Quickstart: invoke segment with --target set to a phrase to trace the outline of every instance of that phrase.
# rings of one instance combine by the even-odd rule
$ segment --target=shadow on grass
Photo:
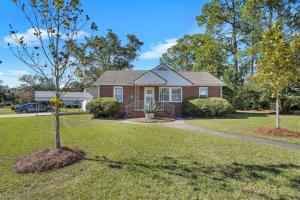
[[[168,186],[172,184],[171,179],[166,178],[163,174],[171,175],[176,177],[183,178],[187,183],[193,187],[193,192],[198,194],[191,194],[191,196],[197,195],[199,198],[200,191],[204,188],[214,187],[220,190],[229,192],[238,191],[245,193],[249,193],[250,196],[268,199],[274,199],[268,195],[268,191],[261,193],[252,190],[250,191],[241,187],[237,187],[233,182],[240,182],[240,184],[247,182],[254,182],[262,180],[267,181],[269,185],[275,185],[278,187],[289,187],[293,189],[299,190],[300,182],[300,177],[290,179],[282,173],[287,170],[296,170],[300,169],[300,165],[288,164],[268,165],[256,165],[237,163],[233,163],[229,165],[206,166],[194,161],[185,160],[181,162],[172,157],[165,156],[160,159],[152,161],[154,163],[144,163],[133,161],[117,161],[111,160],[103,156],[98,156],[91,158],[85,158],[85,160],[98,162],[107,166],[113,169],[120,170],[124,169],[133,171],[137,173],[143,173],[155,180],[162,181]],[[290,185],[282,185],[283,183],[274,178],[279,175],[281,175],[289,181]],[[207,184],[203,185],[203,177]],[[295,198],[297,197],[290,196],[290,198]],[[277,196],[284,199],[286,198],[279,196]]]

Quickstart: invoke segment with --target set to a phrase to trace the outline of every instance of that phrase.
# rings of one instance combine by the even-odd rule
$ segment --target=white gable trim
[[[135,80],[132,82],[136,85],[163,85],[167,83],[166,80],[165,80],[154,72],[153,73],[151,69],[150,71],[148,71],[141,76],[139,77]]]

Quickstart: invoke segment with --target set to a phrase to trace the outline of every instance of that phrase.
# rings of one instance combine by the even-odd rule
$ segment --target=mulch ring
[[[283,137],[293,137],[297,138],[300,137],[300,132],[296,131],[292,131],[284,128],[266,127],[259,127],[252,130],[254,131],[254,132],[270,136]]]
[[[176,120],[172,118],[160,118],[158,117],[153,119],[141,118],[136,118],[128,119],[128,121],[142,123],[156,123],[171,122]]]
[[[13,166],[16,172],[21,173],[45,172],[55,169],[61,168],[63,167],[79,161],[80,160],[84,158],[85,152],[77,148],[61,147],[63,148],[59,151],[46,149],[42,151],[36,152],[28,156],[26,156],[16,161],[16,162]]]

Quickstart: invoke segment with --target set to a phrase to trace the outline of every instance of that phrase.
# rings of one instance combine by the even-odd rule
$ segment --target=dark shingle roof
[[[134,80],[141,76],[149,70],[126,70],[124,71],[107,71],[100,77],[99,77],[95,83],[95,85],[131,85]],[[193,83],[193,85],[206,86],[220,86],[224,85],[224,83],[214,76],[212,75],[208,72],[177,72],[185,78]]]
[[[133,81],[134,80],[142,75],[148,71],[146,70],[126,70],[124,71],[107,71],[100,77],[96,80],[95,85],[131,85]]]
[[[179,73],[187,79],[191,81],[193,84],[201,86],[223,86],[224,84],[224,83],[214,76],[212,75],[208,72],[177,72]]]

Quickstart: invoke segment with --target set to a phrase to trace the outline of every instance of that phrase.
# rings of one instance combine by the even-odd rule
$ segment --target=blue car
[[[24,104],[16,107],[15,110],[15,112],[19,113],[19,112],[23,113],[36,112],[52,112],[52,110],[51,106],[47,106],[31,103],[27,103],[29,104]]]

